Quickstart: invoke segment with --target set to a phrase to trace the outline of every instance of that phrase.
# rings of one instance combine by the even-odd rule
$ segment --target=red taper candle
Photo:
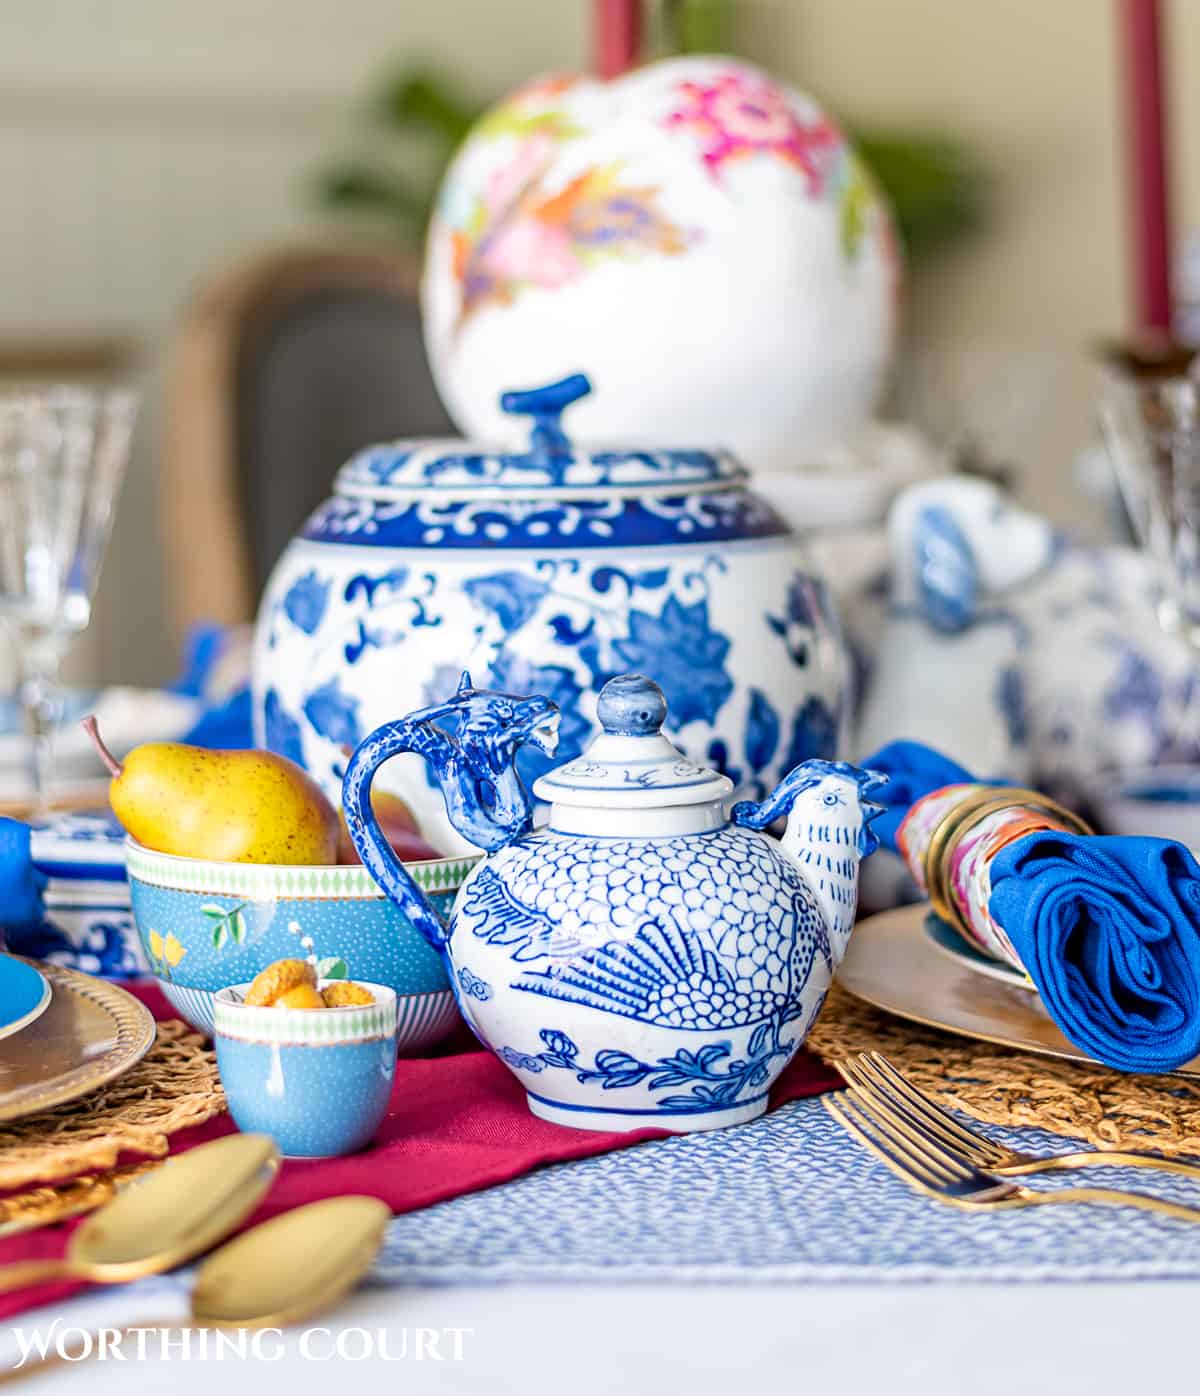
[[[642,0],[594,0],[594,21],[595,67],[600,76],[607,79],[618,76],[634,65],[640,47],[642,27]]]
[[[1129,233],[1132,256],[1132,283],[1138,330],[1167,334],[1171,325],[1171,248],[1165,89],[1162,62],[1162,14],[1160,0],[1118,0],[1124,90]]]

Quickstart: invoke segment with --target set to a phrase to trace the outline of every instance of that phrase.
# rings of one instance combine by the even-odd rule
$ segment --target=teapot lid
[[[533,418],[528,446],[516,450],[453,439],[401,441],[371,446],[355,455],[339,472],[335,484],[337,494],[383,499],[435,492],[441,497],[472,500],[526,498],[547,495],[559,498],[605,489],[680,493],[733,487],[746,479],[746,470],[728,451],[625,445],[585,448],[574,443],[565,433],[560,420],[566,408],[591,392],[591,383],[585,374],[578,373],[535,389],[502,393],[500,406],[509,413]]]
[[[557,806],[612,810],[652,809],[718,804],[734,790],[731,779],[688,759],[660,730],[668,712],[665,696],[657,684],[641,674],[626,674],[607,681],[599,696],[597,713],[603,730],[579,757],[545,774],[534,785],[534,795]]]

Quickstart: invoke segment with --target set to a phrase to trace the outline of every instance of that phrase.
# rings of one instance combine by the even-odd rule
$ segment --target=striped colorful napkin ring
[[[925,883],[930,902],[936,914],[956,927],[970,942],[975,939],[952,892],[951,885],[952,856],[961,838],[988,816],[1008,809],[1027,811],[1043,818],[1046,822],[1014,821],[1011,839],[1039,829],[1057,829],[1090,836],[1094,831],[1081,817],[1041,793],[1024,788],[985,786],[967,795],[948,810],[932,831],[925,851],[923,867]],[[991,847],[992,855],[1005,845],[1001,842]]]

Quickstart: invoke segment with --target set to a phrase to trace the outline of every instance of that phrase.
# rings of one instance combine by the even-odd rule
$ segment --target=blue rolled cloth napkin
[[[1070,1041],[1107,1065],[1129,1072],[1170,1071],[1200,1055],[1200,866],[1185,845],[1153,837],[1077,835],[1044,830],[1014,841],[992,858],[989,911],[1008,936],[1039,991],[1049,1014]]]
[[[989,913],[1008,935],[1053,1021],[1072,1043],[1106,1065],[1131,1073],[1172,1071],[1200,1054],[1200,865],[1185,845],[1153,837],[1081,835],[1043,830],[1014,840],[991,859]],[[895,833],[912,803],[946,785],[975,779],[955,762],[918,743],[896,741],[862,764],[891,776],[880,796],[890,807],[873,825],[895,851]]]
[[[885,806],[885,812],[874,819],[871,826],[882,846],[894,853],[899,853],[896,841],[899,828],[912,805],[929,794],[948,785],[970,782],[975,779],[966,769],[950,758],[919,742],[901,740],[888,743],[861,765],[867,769],[879,772],[887,777],[887,784],[872,793],[872,800]]]
[[[35,867],[31,857],[30,840],[31,830],[29,825],[7,817],[0,817],[0,931],[18,929],[41,922],[43,912],[42,895],[47,881],[46,876]]]
[[[212,691],[214,680],[231,649],[235,649],[237,630],[215,624],[198,624],[191,629],[185,641],[182,673],[170,687],[170,692],[202,700],[205,706],[198,720],[180,739],[185,744],[210,748],[231,749],[247,749],[255,746],[252,728],[252,703],[248,677],[235,689],[214,699]]]

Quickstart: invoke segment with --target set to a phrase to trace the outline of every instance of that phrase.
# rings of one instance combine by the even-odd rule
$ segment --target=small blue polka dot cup
[[[285,1157],[329,1157],[355,1152],[370,1143],[384,1117],[391,1094],[396,1062],[397,999],[387,986],[364,984],[374,997],[374,1004],[320,1009],[299,1009],[248,1005],[243,1002],[249,983],[221,989],[214,997],[214,1035],[218,1067],[232,1118],[241,1131],[266,1133],[275,1139]]]

